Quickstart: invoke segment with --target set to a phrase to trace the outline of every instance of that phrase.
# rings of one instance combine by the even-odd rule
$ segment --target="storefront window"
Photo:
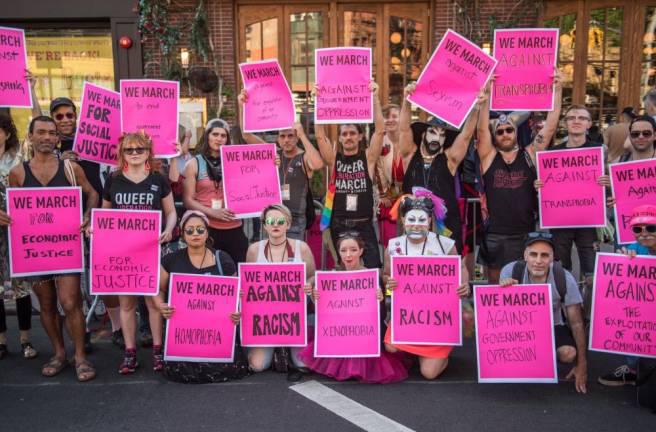
[[[575,52],[576,32],[576,14],[568,14],[545,21],[545,27],[550,27],[559,28],[558,66],[562,76],[563,96],[563,106],[568,106],[572,104],[573,97]]]
[[[656,7],[648,7],[646,13],[644,27],[645,30],[643,38],[642,59],[641,88],[641,95],[643,95],[649,90],[653,88],[656,84]]]
[[[248,62],[266,59],[274,59],[278,57],[278,47],[277,43],[278,27],[278,20],[274,18],[262,21],[246,26],[245,31],[246,59]]]

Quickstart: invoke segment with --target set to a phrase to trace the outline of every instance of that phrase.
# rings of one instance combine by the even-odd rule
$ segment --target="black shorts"
[[[508,234],[486,233],[481,244],[479,257],[482,264],[494,269],[500,269],[507,264],[511,262],[523,259],[524,246],[527,234],[526,233],[514,234]]]
[[[562,346],[571,346],[575,348],[577,347],[570,329],[567,325],[555,325],[554,328],[555,343],[556,349],[560,348]]]

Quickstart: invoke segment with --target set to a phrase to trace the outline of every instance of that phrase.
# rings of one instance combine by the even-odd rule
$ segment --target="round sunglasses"
[[[265,224],[271,226],[275,225],[280,226],[285,225],[287,222],[286,218],[282,217],[275,218],[271,217],[267,217],[265,220]]]
[[[651,234],[656,233],[656,225],[644,225],[640,226],[633,226],[631,231],[635,234],[639,234],[643,232],[643,230]]]
[[[205,234],[207,228],[200,226],[197,227],[192,227],[184,228],[186,229],[184,231],[186,235],[193,235],[195,230],[196,234],[201,235]]]

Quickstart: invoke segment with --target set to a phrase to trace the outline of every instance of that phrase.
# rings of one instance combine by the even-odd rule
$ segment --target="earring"
[[[148,171],[152,170],[151,169],[149,161],[146,161],[145,166],[146,170]]]

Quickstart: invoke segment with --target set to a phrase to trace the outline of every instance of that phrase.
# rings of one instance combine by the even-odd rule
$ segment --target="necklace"
[[[189,249],[187,249],[187,253],[191,264],[198,269],[202,269],[207,253],[207,248],[204,249],[203,257],[201,261],[200,266],[196,267],[193,262],[192,259],[191,255],[189,253]]]
[[[271,243],[267,239],[267,247],[265,247],[266,257],[269,262],[285,262],[285,257],[287,254],[289,246],[288,244],[288,240],[286,238],[285,241],[276,245]],[[270,246],[278,246],[283,245],[284,243],[285,247],[283,247],[283,251],[281,256],[280,261],[276,261],[273,256],[273,252]]]
[[[428,237],[426,237],[423,242],[421,253],[420,255],[424,255],[427,243]],[[408,254],[408,239],[406,235],[405,242],[405,252],[407,256]]]

